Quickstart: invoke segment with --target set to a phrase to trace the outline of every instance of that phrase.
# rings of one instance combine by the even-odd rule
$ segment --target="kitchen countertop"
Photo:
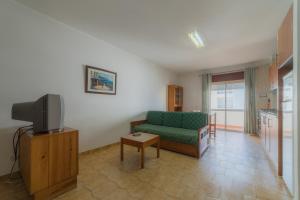
[[[277,109],[261,109],[258,111],[265,113],[275,115],[277,116]]]

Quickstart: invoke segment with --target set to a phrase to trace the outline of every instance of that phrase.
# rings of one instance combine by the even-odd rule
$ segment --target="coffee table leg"
[[[141,147],[141,168],[144,168],[144,147]]]
[[[157,145],[157,158],[161,157],[160,156],[160,140],[159,138]]]
[[[121,138],[121,142],[120,146],[121,144],[120,149],[120,158],[122,162],[123,160],[123,150],[124,146],[123,148],[123,142]]]

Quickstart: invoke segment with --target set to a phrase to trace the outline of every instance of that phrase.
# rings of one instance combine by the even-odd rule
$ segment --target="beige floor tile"
[[[140,155],[136,148],[125,146],[124,162],[120,162],[119,153],[120,149],[119,145],[113,145],[109,147],[80,155],[79,160],[79,169],[78,184],[77,188],[62,195],[56,198],[60,200],[116,200],[121,199],[128,200],[166,200],[170,199],[175,200],[248,200],[290,200],[284,185],[282,179],[277,177],[273,172],[258,138],[239,133],[224,132],[218,131],[217,138],[212,140],[210,147],[201,159],[198,159],[169,151],[161,150],[161,156],[158,160],[156,157],[156,149],[151,147],[147,148],[145,154],[145,168],[140,170]],[[25,187],[22,181],[18,181],[13,183],[7,183],[7,179],[0,178],[0,194],[1,200],[25,200],[30,199],[26,192]]]

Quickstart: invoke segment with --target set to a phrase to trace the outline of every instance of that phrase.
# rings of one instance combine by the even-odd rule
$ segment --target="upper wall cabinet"
[[[277,39],[277,65],[279,68],[285,64],[292,56],[293,52],[293,8],[292,6],[289,10],[287,15],[282,23],[278,32]]]

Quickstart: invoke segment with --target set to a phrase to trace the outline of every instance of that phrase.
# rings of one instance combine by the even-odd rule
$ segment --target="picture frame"
[[[87,93],[102,94],[112,95],[116,95],[117,83],[117,73],[104,69],[96,67],[86,65],[85,76],[85,92]]]

